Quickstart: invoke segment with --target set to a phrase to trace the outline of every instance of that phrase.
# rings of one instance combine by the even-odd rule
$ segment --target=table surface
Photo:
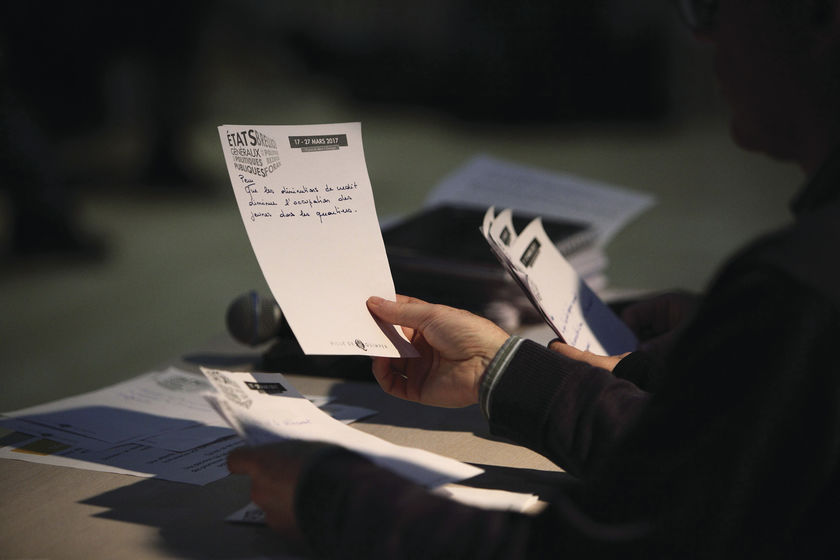
[[[0,459],[0,554],[0,558],[242,558],[295,556],[267,527],[224,522],[224,518],[249,502],[248,479],[234,475],[203,486]],[[314,376],[288,375],[288,379],[303,393],[335,396],[336,402],[367,407],[379,413],[352,426],[395,443],[421,448],[482,467],[486,472],[463,484],[544,495],[563,474],[557,466],[538,454],[491,435],[477,406],[460,409],[433,408],[387,396],[375,383]],[[237,369],[252,356],[231,356],[219,351],[198,353],[174,365],[197,371],[196,364]]]

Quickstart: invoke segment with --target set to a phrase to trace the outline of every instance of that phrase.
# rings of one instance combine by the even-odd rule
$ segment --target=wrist
[[[486,419],[490,420],[490,400],[493,389],[498,381],[501,377],[524,339],[516,335],[511,335],[501,345],[486,367],[479,380],[477,398],[482,412]]]

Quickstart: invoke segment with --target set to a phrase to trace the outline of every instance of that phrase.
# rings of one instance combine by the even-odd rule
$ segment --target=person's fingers
[[[556,340],[549,343],[549,348],[553,351],[575,360],[584,362],[596,367],[612,371],[619,361],[629,353],[627,353],[616,356],[602,356],[586,351],[580,350],[562,342]]]
[[[426,304],[427,302],[419,298],[417,298],[400,294],[396,294],[396,301],[402,303],[421,303]]]
[[[377,357],[373,359],[372,368],[372,372],[380,387],[387,393],[400,398],[406,398],[405,375],[399,375],[396,371],[393,364],[397,359]]]
[[[390,324],[416,329],[420,328],[429,321],[436,306],[415,299],[402,297],[396,302],[374,296],[367,300],[368,309],[378,318]]]
[[[246,446],[242,446],[232,451],[227,458],[227,466],[230,472],[234,474],[249,474],[255,469],[256,461],[256,451],[252,448]]]
[[[580,361],[584,361],[585,354],[584,352],[557,339],[554,340],[549,343],[549,349],[572,359]]]

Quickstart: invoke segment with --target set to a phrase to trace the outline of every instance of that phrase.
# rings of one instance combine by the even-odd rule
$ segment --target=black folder
[[[521,297],[521,292],[492,252],[480,230],[487,209],[442,205],[422,210],[384,229],[382,233],[397,293],[414,296],[431,301],[479,311],[488,303],[497,300],[509,300]],[[594,243],[597,232],[587,224],[542,217],[543,227],[565,257]],[[537,216],[513,212],[513,224],[518,233]]]

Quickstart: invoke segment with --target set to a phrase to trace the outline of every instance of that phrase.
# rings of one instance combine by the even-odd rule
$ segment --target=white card
[[[219,127],[220,138],[235,197],[251,244],[269,287],[304,352],[323,355],[417,356],[416,352],[397,327],[380,323],[371,316],[364,303],[370,295],[395,300],[395,291],[376,212],[362,146],[360,123],[316,125],[280,126],[225,125]]]

